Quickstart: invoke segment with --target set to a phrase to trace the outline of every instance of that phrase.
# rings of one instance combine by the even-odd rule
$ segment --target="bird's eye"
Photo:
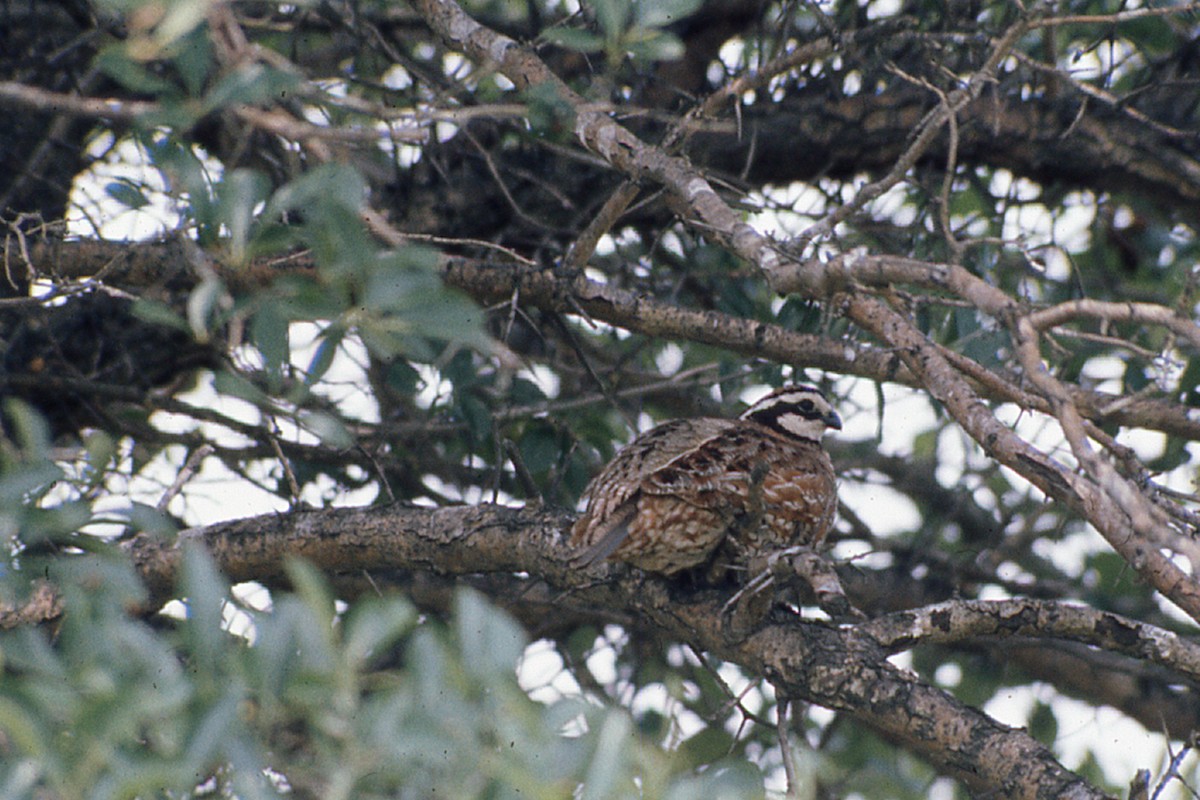
[[[799,403],[799,408],[803,411],[808,412],[814,410],[814,405],[812,401],[807,398]]]

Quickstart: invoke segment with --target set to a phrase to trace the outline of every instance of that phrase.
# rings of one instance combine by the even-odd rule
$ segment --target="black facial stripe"
[[[787,414],[793,414],[811,420],[823,420],[826,415],[811,398],[805,398],[797,402],[776,402],[749,413],[748,418],[775,428],[780,428],[778,421]]]

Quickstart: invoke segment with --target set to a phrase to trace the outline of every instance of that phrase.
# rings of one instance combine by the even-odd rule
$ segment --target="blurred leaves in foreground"
[[[127,611],[140,597],[138,580],[125,560],[112,554],[69,558],[60,570],[67,611],[57,630],[26,627],[0,636],[0,796],[7,798],[103,798],[229,796],[243,798],[568,797],[586,780],[588,797],[761,796],[761,778],[753,767],[712,765],[701,775],[672,775],[680,765],[637,733],[628,714],[569,697],[547,706],[531,700],[518,684],[515,670],[527,642],[518,625],[471,590],[458,593],[452,623],[424,621],[406,599],[376,596],[347,607],[336,605],[322,576],[300,561],[288,565],[293,592],[276,592],[269,610],[254,611],[235,603],[228,586],[203,550],[186,548],[180,588],[184,613],[143,620]]]

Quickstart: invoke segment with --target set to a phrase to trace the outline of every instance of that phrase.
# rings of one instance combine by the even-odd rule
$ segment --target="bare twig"
[[[163,495],[156,505],[156,510],[161,512],[166,510],[172,499],[179,494],[183,487],[192,477],[199,468],[202,461],[216,450],[212,445],[205,443],[191,451],[183,466],[180,470],[172,484]]]
[[[1028,21],[1022,16],[994,45],[991,53],[980,69],[965,80],[963,86],[950,93],[943,102],[930,111],[915,129],[911,142],[889,172],[883,177],[860,188],[851,200],[834,209],[789,242],[788,250],[801,254],[812,240],[830,234],[838,224],[900,182],[934,142],[944,124],[978,96],[993,78],[1001,63],[1028,28]]]

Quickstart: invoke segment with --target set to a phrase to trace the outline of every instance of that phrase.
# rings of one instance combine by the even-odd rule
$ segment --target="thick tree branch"
[[[833,627],[793,617],[766,625],[745,640],[731,641],[720,622],[723,597],[613,565],[581,570],[574,566],[564,536],[573,516],[557,510],[481,506],[434,509],[394,506],[297,512],[246,519],[183,532],[175,543],[141,535],[127,546],[150,591],[152,608],[171,597],[184,542],[202,541],[232,581],[256,579],[271,584],[284,580],[283,561],[288,555],[305,557],[327,573],[351,577],[415,569],[445,575],[522,573],[524,590],[543,594],[546,586],[565,614],[575,608],[604,613],[668,640],[685,642],[769,678],[791,696],[845,712],[926,758],[937,769],[962,781],[974,791],[1010,798],[1101,798],[1106,796],[1061,767],[1046,749],[1022,731],[1005,727],[886,662],[888,651],[876,641],[888,628]]]

